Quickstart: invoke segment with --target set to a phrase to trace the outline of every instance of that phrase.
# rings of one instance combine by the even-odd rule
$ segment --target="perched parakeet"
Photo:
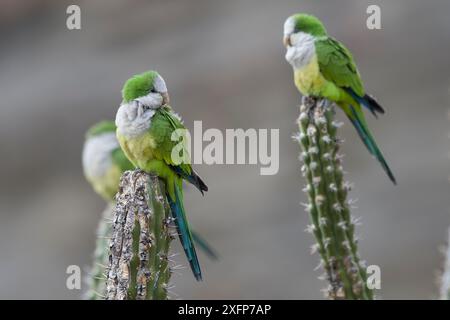
[[[345,113],[356,129],[360,137],[369,151],[380,163],[392,182],[396,185],[396,180],[374,140],[368,128],[362,108],[363,105],[375,116],[379,113],[384,113],[384,109],[379,105],[377,101],[366,92],[351,53],[343,44],[328,36],[326,29],[320,20],[313,16],[305,14],[296,14],[289,17],[284,23],[284,44],[287,48],[286,59],[293,67],[295,85],[303,95],[320,98],[324,98],[336,103]]]
[[[116,136],[116,124],[112,121],[101,121],[93,126],[87,131],[85,142],[83,147],[82,160],[83,170],[86,178],[96,192],[104,199],[108,202],[112,202],[117,192],[121,175],[125,171],[135,169],[134,165],[130,162],[121,149]],[[217,259],[217,255],[215,251],[207,241],[201,236],[193,230],[192,235],[194,242],[212,259]]]
[[[84,174],[86,178],[96,192],[108,202],[112,201],[117,192],[121,175],[124,171],[134,169],[134,167],[126,157],[121,149],[116,137],[116,127],[113,121],[103,121],[94,125],[87,131],[82,156],[82,162]]]
[[[135,166],[149,173],[156,174],[165,181],[167,197],[180,239],[194,276],[198,280],[202,280],[202,275],[190,228],[187,220],[183,203],[183,196],[182,181],[186,180],[198,188],[202,193],[208,190],[207,186],[194,171],[189,163],[177,164],[172,157],[172,151],[179,141],[172,141],[172,133],[178,129],[185,129],[179,116],[173,112],[168,104],[169,98],[166,85],[164,80],[156,71],[149,71],[129,78],[124,85],[122,92],[123,101],[116,114],[117,135],[120,145],[128,158]]]

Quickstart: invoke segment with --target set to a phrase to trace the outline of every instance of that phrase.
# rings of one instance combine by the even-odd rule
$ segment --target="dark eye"
[[[157,91],[153,88],[149,91],[152,93],[157,93]]]
[[[143,107],[143,110],[144,112],[151,109],[149,106],[145,105],[141,106]]]

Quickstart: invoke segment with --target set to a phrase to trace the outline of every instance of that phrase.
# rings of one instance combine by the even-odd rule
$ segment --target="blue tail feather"
[[[192,237],[196,245],[198,245],[199,248],[203,250],[206,255],[211,259],[214,260],[218,260],[218,256],[216,252],[208,242],[201,236],[196,232],[194,231],[192,231]]]
[[[377,118],[379,118],[378,117],[377,113],[384,114],[385,112],[383,108],[379,104],[373,97],[367,94],[366,94],[362,97],[357,94],[350,88],[344,88],[345,91],[350,94],[352,98],[356,100],[357,102],[365,107]]]
[[[190,267],[197,281],[202,280],[202,276],[199,262],[197,256],[192,237],[186,217],[182,200],[181,193],[178,186],[175,183],[175,199],[172,199],[168,193],[167,198],[172,211],[172,215],[175,220],[175,224],[179,235],[180,240],[190,265]]]

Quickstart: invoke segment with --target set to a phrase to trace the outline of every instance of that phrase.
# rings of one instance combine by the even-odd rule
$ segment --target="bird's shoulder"
[[[320,62],[326,64],[331,63],[344,64],[349,63],[356,68],[354,64],[353,57],[349,49],[347,49],[345,45],[333,38],[328,36],[326,37],[319,37],[315,39],[316,52],[319,57]]]
[[[153,117],[151,128],[148,130],[157,146],[154,151],[154,156],[162,160],[171,165],[173,165],[172,152],[176,146],[182,143],[184,152],[188,153],[186,142],[187,129],[182,122],[181,118],[168,106],[165,106],[157,110],[157,111]]]
[[[346,48],[344,44],[331,37],[318,37],[315,41],[316,52],[320,70],[326,79],[333,82],[339,86],[344,87],[348,87],[354,90],[357,94],[361,95],[364,91],[363,86],[357,67],[350,50]]]
[[[175,130],[180,129],[186,129],[178,115],[176,115],[170,108],[164,107],[157,110],[152,118],[152,122],[148,132],[155,138],[157,142],[161,142],[169,140]]]

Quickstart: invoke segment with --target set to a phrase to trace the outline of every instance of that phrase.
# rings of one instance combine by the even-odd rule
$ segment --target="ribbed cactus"
[[[110,202],[104,210],[100,221],[97,228],[97,237],[95,250],[93,256],[93,264],[91,268],[86,282],[88,289],[84,296],[85,299],[94,300],[103,299],[105,294],[106,266],[108,263],[108,256],[109,240],[112,230],[112,213],[114,208],[114,204]]]
[[[306,209],[310,215],[311,225],[306,229],[313,234],[317,242],[312,249],[320,254],[321,264],[325,270],[325,277],[329,280],[329,285],[326,291],[329,299],[373,299],[373,293],[366,285],[366,271],[359,258],[357,250],[357,242],[354,235],[354,222],[351,216],[347,199],[347,193],[351,187],[343,179],[342,158],[339,153],[339,141],[335,134],[339,126],[334,120],[334,107],[326,100],[319,100],[309,97],[304,97],[298,121],[300,132],[296,137],[302,149],[300,158],[303,162],[302,172],[307,181],[305,189],[309,199]]]
[[[106,284],[106,299],[115,300],[140,300],[149,299],[160,300],[169,298],[167,290],[171,274],[168,256],[170,244],[173,238],[172,231],[172,220],[170,216],[170,209],[165,196],[164,185],[159,179],[140,170],[125,172],[121,179],[114,209],[112,237],[110,243],[110,250]]]
[[[445,300],[450,300],[450,228],[448,231],[448,241],[447,245],[446,250],[444,250],[445,259],[444,270],[442,276],[441,274],[440,283],[440,299]]]

